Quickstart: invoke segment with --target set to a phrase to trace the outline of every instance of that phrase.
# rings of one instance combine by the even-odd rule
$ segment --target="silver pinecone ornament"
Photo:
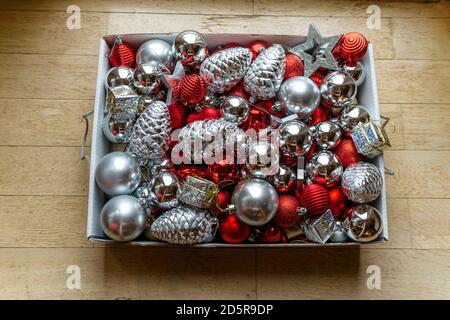
[[[150,160],[161,157],[164,155],[168,147],[168,139],[171,131],[169,111],[165,103],[161,101],[154,101],[144,111],[137,120],[133,128],[133,132],[130,138],[130,142],[128,146],[127,151],[137,156],[141,165],[145,165]]]
[[[250,66],[252,59],[252,52],[247,48],[238,47],[236,48],[231,48],[222,50],[208,57],[202,64],[200,68],[200,72],[201,76],[209,80],[208,90],[212,93],[222,93],[229,90],[237,84],[244,76]]]
[[[151,232],[154,237],[160,240],[174,244],[185,245],[207,242],[211,242],[214,238],[218,225],[218,220],[210,215],[206,210],[198,209],[193,207],[183,206],[179,206],[164,213],[155,220],[151,226]]]
[[[378,168],[373,164],[366,162],[358,162],[347,167],[342,176],[342,190],[346,197],[350,200],[357,203],[365,203],[370,202],[376,199],[380,196],[383,184],[383,178]]]
[[[285,52],[282,46],[278,44],[275,44],[266,49],[262,49],[257,57],[251,65],[244,78],[244,89],[254,98],[262,100],[266,100],[275,97],[280,87],[284,77],[285,67]]]

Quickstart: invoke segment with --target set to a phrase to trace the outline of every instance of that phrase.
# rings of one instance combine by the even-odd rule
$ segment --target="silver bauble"
[[[352,131],[354,127],[360,123],[368,123],[371,119],[367,109],[360,105],[352,105],[345,107],[341,114],[340,118],[340,122],[341,126],[344,131]]]
[[[223,118],[228,121],[241,125],[247,120],[249,113],[249,106],[247,102],[242,98],[238,96],[229,96],[225,98],[220,107],[220,113]]]
[[[149,190],[153,193],[159,207],[163,209],[168,209],[173,208],[178,205],[177,193],[180,186],[179,180],[176,175],[167,170],[162,170],[162,171],[153,176],[149,183]]]
[[[279,128],[280,149],[281,153],[285,155],[294,157],[303,155],[308,152],[311,146],[312,142],[312,136],[310,131],[308,127],[302,121],[293,120],[283,123]]]
[[[313,155],[313,156],[309,161],[306,166],[306,173],[309,178],[315,183],[321,184],[326,186],[334,184],[340,180],[343,172],[343,167],[340,161],[335,154],[329,151],[320,151]]]
[[[347,218],[343,221],[343,225],[346,230],[348,237],[353,240],[364,243],[370,242],[378,238],[381,233],[383,229],[383,220],[382,216],[379,211],[375,208],[371,206],[366,204],[362,204],[354,207],[349,210],[346,214]]]
[[[280,105],[281,111],[286,115],[296,114],[300,119],[304,119],[310,116],[316,109],[320,102],[320,92],[318,86],[309,78],[301,76],[296,76],[284,81],[278,93],[278,98]]]
[[[341,109],[348,105],[350,105],[357,92],[357,87],[355,81],[348,73],[341,71],[336,71],[327,75],[324,79],[320,87],[321,97],[322,97],[321,101],[326,107],[333,108]]]
[[[358,63],[354,66],[349,66],[345,64],[342,66],[342,70],[347,73],[355,80],[356,86],[359,86],[364,82],[366,75],[365,69],[361,62],[356,62]]]
[[[297,178],[293,170],[289,167],[285,165],[280,165],[278,172],[274,175],[267,177],[267,181],[272,184],[278,193],[286,193],[295,190],[297,183]]]
[[[346,230],[341,221],[336,221],[334,227],[333,233],[331,237],[332,242],[337,243],[342,243],[347,241],[349,237],[347,235]]]
[[[325,121],[317,124],[315,127],[313,136],[316,143],[321,149],[327,150],[332,149],[339,144],[340,140],[341,140],[342,132],[338,124],[334,122],[329,121]]]
[[[276,191],[272,185],[264,180],[258,179],[242,180],[236,187],[232,196],[232,203],[236,211],[236,216],[243,222],[251,226],[259,226],[267,223],[274,217],[277,212],[279,203],[279,199]]]
[[[349,165],[344,172],[342,176],[342,190],[346,197],[350,200],[357,203],[365,203],[370,202],[376,199],[380,196],[383,184],[383,178],[378,168],[374,165],[370,163],[361,161],[357,163]]]
[[[95,177],[97,184],[102,191],[111,196],[130,194],[137,188],[141,180],[141,171],[137,159],[133,156],[124,152],[113,152],[104,156],[100,161],[95,170]]]
[[[173,43],[173,46],[176,57],[179,61],[180,59],[183,64],[189,65],[196,66],[203,62],[207,55],[207,45],[205,37],[200,33],[196,31],[191,30],[187,30],[182,32],[177,35]]]
[[[110,238],[117,241],[130,241],[136,238],[144,231],[146,224],[146,217],[145,210],[140,205],[137,198],[127,195],[122,195],[110,199],[104,206],[101,211],[100,219],[102,228],[105,234]]]
[[[175,61],[175,57],[172,45],[166,41],[159,39],[150,39],[152,40],[145,41],[138,49],[136,53],[136,65],[144,64],[152,62],[156,62],[161,64],[171,71],[173,70]]]
[[[278,172],[279,164],[279,155],[278,151],[270,142],[264,141],[260,141],[250,145],[248,150],[249,158],[246,164],[246,169],[250,176],[257,178],[265,178],[272,175],[276,174]]]
[[[134,70],[130,68],[126,67],[112,67],[107,73],[105,78],[105,82],[104,84],[106,89],[108,88],[112,88],[124,85],[127,86],[132,84],[133,82],[133,74]]]
[[[160,76],[163,74],[163,71],[160,64],[156,62],[150,62],[148,63],[142,64],[137,67],[134,73],[134,80],[133,84],[139,92],[143,94],[148,95],[154,92],[158,88],[162,81]]]
[[[112,117],[110,113],[109,113],[104,116],[102,123],[102,130],[105,136],[111,143],[120,144],[124,143],[128,143],[131,136],[134,124],[134,120],[132,119],[125,121],[119,121],[114,117]]]

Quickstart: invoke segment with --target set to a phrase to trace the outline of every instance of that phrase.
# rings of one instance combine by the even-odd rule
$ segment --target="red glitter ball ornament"
[[[278,210],[274,218],[273,222],[278,226],[284,228],[288,228],[292,227],[298,223],[300,219],[300,216],[298,210],[300,206],[299,202],[295,196],[289,195],[279,195],[279,205]]]
[[[362,160],[362,156],[358,153],[352,139],[348,138],[343,138],[339,144],[334,151],[335,154],[341,162],[344,167],[345,168],[352,164],[356,163]]]
[[[334,217],[337,218],[341,217],[344,214],[348,207],[348,201],[340,187],[335,187],[328,190],[330,199],[329,208],[331,210]]]
[[[300,194],[300,202],[301,206],[305,208],[309,214],[318,215],[324,213],[328,208],[330,200],[328,190],[324,187],[320,185],[316,184],[312,184],[307,186],[306,186]]]
[[[243,223],[239,220],[235,214],[232,214],[225,217],[220,223],[219,228],[219,232],[222,238],[225,242],[235,244],[244,242],[249,238],[251,230],[249,226]]]
[[[188,111],[185,106],[182,105],[176,102],[175,102],[168,106],[171,124],[172,129],[176,129],[184,127],[186,124],[186,119],[188,112]]]
[[[227,163],[227,160],[228,159],[223,159],[217,163],[210,164],[207,168],[207,173],[208,179],[212,181],[217,184],[225,180],[236,181],[238,178],[238,168],[236,164],[231,162],[232,163]]]
[[[257,41],[252,42],[246,46],[252,51],[253,55],[253,60],[255,60],[261,50],[261,49],[266,48],[269,46],[266,42],[259,40],[255,40]]]
[[[207,86],[204,79],[199,76],[200,75],[194,74],[189,74],[184,77],[179,83],[180,97],[182,101],[190,105],[199,103],[205,98]]]
[[[190,123],[195,121],[204,120],[215,120],[220,118],[220,114],[218,110],[214,107],[210,106],[211,107],[206,107],[201,110],[202,111],[192,113],[187,116],[186,123]]]
[[[285,69],[284,78],[285,80],[295,76],[303,76],[304,74],[304,65],[302,60],[296,55],[288,53],[285,57]]]
[[[270,119],[268,114],[261,110],[257,108],[252,107],[249,109],[249,113],[248,118],[245,123],[244,128],[246,130],[251,128],[258,132],[259,131],[269,126],[270,124]]]
[[[342,59],[347,61],[347,66],[355,66],[360,59],[364,56],[367,50],[368,46],[368,41],[365,36],[360,33],[356,32],[351,32],[343,35],[340,41],[339,50],[340,56]]]
[[[210,210],[213,215],[217,217],[221,217],[224,213],[224,211],[231,202],[231,198],[232,194],[230,191],[226,190],[220,190],[217,195],[217,199],[212,205]]]
[[[329,120],[329,109],[321,106],[317,107],[313,114],[311,116],[310,125],[312,126],[325,121]]]
[[[109,60],[112,66],[117,67],[119,66],[130,67],[134,66],[135,62],[135,53],[132,47],[128,44],[122,41],[121,37],[117,37],[109,54]]]

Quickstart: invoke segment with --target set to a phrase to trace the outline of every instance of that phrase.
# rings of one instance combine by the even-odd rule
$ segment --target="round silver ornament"
[[[175,57],[172,45],[166,41],[159,39],[152,39],[143,43],[138,49],[136,55],[136,65],[144,64],[152,62],[156,62],[161,64],[171,71],[173,70],[175,61]]]
[[[315,183],[323,185],[332,185],[340,180],[343,172],[343,167],[340,161],[335,154],[329,151],[324,150],[316,153],[309,161],[306,166],[306,172],[308,177]]]
[[[158,88],[161,83],[161,79],[160,77],[163,73],[163,71],[160,64],[156,62],[150,62],[148,63],[142,64],[137,67],[134,73],[134,80],[133,84],[140,93],[148,95],[154,92]]]
[[[312,136],[310,131],[308,127],[301,121],[294,120],[283,123],[279,128],[280,150],[284,155],[291,156],[299,156],[303,155],[308,152],[311,146],[312,142]]]
[[[106,89],[120,86],[124,85],[127,86],[132,84],[133,82],[133,69],[125,67],[112,67],[107,73],[105,79],[105,87]]]
[[[315,128],[313,136],[317,145],[322,149],[326,149],[327,150],[332,149],[339,144],[340,140],[341,140],[342,132],[338,124],[334,122],[329,121],[325,121],[317,124]]]
[[[356,62],[358,63],[354,66],[349,66],[345,64],[342,66],[342,70],[347,73],[355,80],[356,86],[359,86],[364,82],[366,75],[365,69],[361,62]]]
[[[336,221],[334,226],[334,230],[332,235],[331,238],[332,242],[337,243],[342,243],[347,241],[349,237],[347,235],[346,230],[341,221]]]
[[[340,124],[344,131],[351,131],[354,127],[360,123],[368,123],[371,119],[367,109],[360,105],[351,105],[346,107],[345,107],[341,114],[340,119]]]
[[[289,167],[285,165],[280,165],[279,168],[278,173],[267,178],[267,181],[273,185],[277,192],[282,193],[286,193],[295,190],[297,183],[297,178],[293,170]]]
[[[383,184],[383,179],[381,173],[377,167],[370,163],[362,161],[348,166],[342,176],[342,188],[343,192],[348,199],[357,203],[365,203],[370,202],[376,199],[380,196]]]
[[[324,79],[320,87],[321,97],[322,97],[321,101],[326,107],[341,109],[350,104],[352,100],[356,95],[357,91],[356,81],[347,73],[342,71],[336,71],[327,75]]]
[[[320,92],[318,86],[309,78],[301,76],[296,76],[284,81],[278,93],[278,99],[280,104],[280,108],[283,113],[287,115],[296,114],[300,119],[304,119],[310,116],[316,109],[320,102]]]
[[[242,98],[238,96],[229,96],[225,98],[220,107],[220,113],[223,118],[228,121],[242,125],[247,119],[249,114],[249,106],[247,102]]]
[[[133,129],[134,122],[131,120],[124,122],[118,121],[109,113],[105,115],[102,124],[102,130],[105,136],[111,143],[120,144],[124,143],[128,143]]]
[[[109,200],[102,209],[100,219],[102,228],[105,234],[110,238],[117,241],[130,241],[136,238],[144,231],[146,224],[146,216],[144,208],[141,207],[137,198],[127,195],[120,195]]]
[[[177,59],[181,61],[183,64],[195,66],[203,62],[207,55],[207,45],[205,37],[200,33],[196,31],[191,30],[187,30],[182,32],[177,35],[173,43],[174,51]]]
[[[257,178],[265,178],[272,175],[276,174],[278,170],[279,166],[279,154],[277,149],[270,143],[266,141],[260,141],[250,145],[248,150],[249,158],[246,164],[246,169],[250,176]]]
[[[366,204],[362,204],[354,207],[349,210],[347,214],[347,218],[343,222],[343,226],[345,227],[348,237],[353,240],[364,243],[370,242],[378,238],[381,233],[383,229],[383,220],[382,216],[379,211],[375,208],[371,206]]]
[[[163,209],[168,209],[173,208],[178,205],[177,193],[180,186],[179,180],[176,175],[167,170],[163,170],[152,177],[149,183],[149,189],[154,195],[158,206]]]
[[[251,226],[259,226],[267,223],[274,217],[277,212],[279,203],[279,199],[276,191],[272,185],[264,180],[258,179],[242,180],[236,187],[232,196],[232,203],[236,211],[236,216],[243,222]]]
[[[100,161],[95,170],[95,177],[97,184],[103,192],[111,196],[130,194],[137,188],[141,180],[141,170],[137,160],[135,157],[125,152],[113,152],[104,156]]]

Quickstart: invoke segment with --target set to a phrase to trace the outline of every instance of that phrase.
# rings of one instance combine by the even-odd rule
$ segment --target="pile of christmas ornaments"
[[[365,107],[357,103],[356,94],[365,78],[365,66],[359,61],[366,53],[369,44],[363,34],[353,32],[324,38],[312,24],[306,40],[292,48],[259,40],[248,44],[226,43],[216,48],[209,48],[204,35],[195,31],[183,31],[170,43],[162,39],[151,39],[134,48],[118,37],[110,49],[108,56],[112,66],[105,79],[107,94],[103,131],[107,139],[123,149],[107,154],[99,163],[94,173],[98,187],[110,197],[101,211],[101,224],[106,235],[115,241],[148,240],[184,245],[213,242],[220,243],[284,243],[369,242],[378,238],[383,231],[383,218],[372,204],[382,193],[383,178],[378,168],[370,162],[390,145],[382,124],[372,118]],[[237,162],[236,153],[221,152],[230,148],[234,151],[241,150],[248,156],[245,161]],[[246,134],[249,130],[267,139],[252,139]],[[206,161],[206,156],[218,156],[214,162]],[[195,144],[201,147],[192,149]]]

